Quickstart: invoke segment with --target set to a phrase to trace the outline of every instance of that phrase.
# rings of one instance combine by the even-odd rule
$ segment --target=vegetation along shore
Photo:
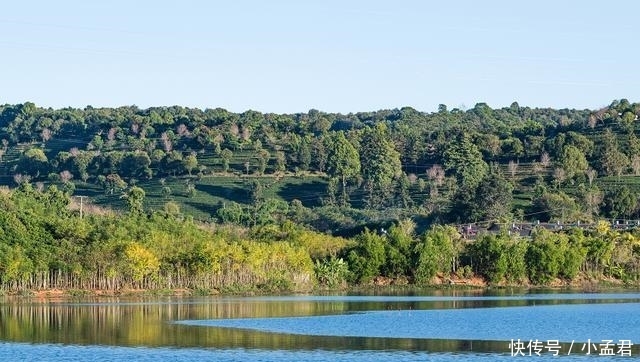
[[[222,109],[192,109],[184,107],[47,109],[28,103],[0,107],[0,293],[9,294],[64,290],[69,294],[89,292],[111,295],[130,290],[183,291],[188,294],[216,293],[303,291],[362,285],[450,285],[591,286],[599,284],[637,286],[640,275],[640,142],[638,138],[640,105],[623,99],[597,110],[530,108],[515,104],[498,110],[481,103],[468,110],[441,108],[430,114],[409,108],[345,114],[324,113],[316,110],[297,114],[232,113]]]

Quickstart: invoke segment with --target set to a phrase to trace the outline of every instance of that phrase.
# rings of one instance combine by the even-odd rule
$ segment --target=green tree
[[[261,182],[257,180],[253,180],[250,186],[250,197],[252,204],[252,205],[257,206],[264,201],[264,188]]]
[[[127,184],[119,175],[114,173],[115,174],[110,174],[105,177],[104,186],[106,193],[113,195],[113,194],[118,192],[126,188]]]
[[[224,223],[243,224],[246,219],[249,219],[245,209],[239,204],[235,202],[232,202],[228,204],[225,203],[222,207],[218,209],[217,214],[221,221]]]
[[[312,143],[311,148],[313,156],[313,160],[312,164],[318,172],[323,172],[326,170],[327,156],[327,150],[322,136],[317,138],[314,138]]]
[[[521,157],[525,154],[525,149],[523,144],[521,140],[515,137],[508,137],[503,143],[504,148],[503,153],[513,155],[517,159]]]
[[[302,139],[298,147],[298,153],[297,157],[299,164],[300,169],[304,171],[308,170],[310,166],[312,161],[311,146],[311,140],[309,136],[302,137]]]
[[[489,171],[489,167],[483,159],[479,149],[471,142],[467,136],[461,135],[457,141],[451,142],[443,154],[445,170],[451,172],[456,176],[461,188],[472,190],[476,187]]]
[[[500,172],[493,172],[484,177],[475,192],[475,196],[470,209],[473,213],[473,217],[477,219],[498,220],[509,216],[511,212],[513,200],[513,185],[508,181],[504,177]]]
[[[347,258],[352,275],[351,279],[358,283],[364,283],[368,282],[374,277],[380,275],[381,267],[386,263],[385,250],[385,241],[384,237],[373,232],[367,229],[355,238],[356,244],[355,248],[350,251]]]
[[[277,151],[275,156],[276,162],[276,171],[279,172],[285,172],[286,170],[286,158],[285,153],[281,151]]]
[[[396,180],[396,197],[401,207],[408,208],[413,205],[413,200],[410,193],[411,182],[408,176],[403,172]]]
[[[338,287],[344,284],[349,272],[347,263],[341,258],[330,257],[330,258],[323,260],[316,260],[314,267],[316,278],[320,284],[332,288]]]
[[[589,167],[589,165],[583,152],[575,146],[568,145],[563,148],[563,151],[559,161],[561,166],[564,170],[567,178],[572,179],[579,175],[584,175]]]
[[[564,254],[567,248],[567,239],[566,235],[553,233],[543,229],[544,230],[538,230],[533,234],[532,241],[529,245],[526,254],[527,269],[529,274],[529,278],[533,283],[543,285],[549,283],[558,276],[564,263]]]
[[[387,233],[387,241],[385,244],[385,249],[386,261],[382,268],[383,275],[396,278],[410,275],[413,267],[414,251],[414,232],[416,225],[411,219],[403,219],[396,224],[390,227]]]
[[[542,193],[534,197],[530,212],[536,215],[537,218],[542,221],[552,221],[573,222],[583,219],[579,206],[573,198],[563,192],[554,193],[554,192],[545,191]]]
[[[80,151],[72,158],[73,164],[73,169],[75,174],[79,175],[82,180],[86,182],[89,177],[88,168],[94,158],[94,152],[84,151]],[[139,162],[144,162],[144,160],[136,160]],[[133,176],[136,177],[141,177],[139,176]],[[145,167],[144,165],[141,167]]]
[[[572,131],[566,133],[566,145],[570,145],[575,147],[579,149],[585,156],[591,156],[593,151],[594,146],[594,142],[585,135],[583,134]]]
[[[223,172],[228,172],[229,168],[230,161],[233,156],[233,152],[226,148],[225,149],[221,151],[220,155],[221,155],[222,164]]]
[[[260,175],[264,174],[270,157],[270,153],[267,150],[263,149],[258,152],[257,158],[258,160],[258,172]]]
[[[638,197],[626,186],[621,186],[605,192],[604,203],[604,210],[611,218],[629,218],[638,210]]]
[[[142,188],[135,186],[130,188],[125,198],[131,214],[140,214],[144,211],[143,203],[144,205],[145,192]]]
[[[342,182],[342,194],[341,203],[344,207],[348,201],[347,184],[347,180],[360,175],[360,158],[357,150],[346,138],[343,132],[336,132],[330,137],[326,137],[327,145],[327,149],[329,149],[327,163],[327,170],[331,176],[340,178]]]
[[[326,197],[323,201],[324,204],[330,206],[335,206],[337,197],[336,197],[338,190],[338,184],[339,180],[337,178],[333,177],[328,180],[326,190]]]
[[[629,132],[627,136],[627,141],[626,154],[629,159],[632,160],[636,157],[640,157],[640,140],[635,134],[635,132]]]
[[[419,244],[416,246],[418,257],[415,275],[416,282],[420,284],[429,284],[438,273],[442,273],[446,276],[455,270],[459,251],[456,247],[457,242],[460,238],[459,234],[453,227],[449,226],[436,225],[425,233],[422,237]]]
[[[150,179],[152,175],[152,172],[150,168],[151,160],[147,153],[143,151],[137,151],[133,152],[130,152],[126,154],[120,163],[119,168],[121,176],[122,175],[129,178],[139,178]]]
[[[524,278],[526,244],[520,240],[516,239],[511,239],[508,235],[504,234],[495,235],[491,234],[486,234],[479,237],[474,244],[469,247],[468,253],[475,267],[477,273],[483,276],[491,283],[499,283],[504,280],[511,281],[518,281]]]
[[[28,175],[37,178],[41,175],[47,175],[48,166],[48,159],[43,150],[38,148],[30,148],[24,152],[21,156],[19,160],[16,168],[16,172]]]
[[[606,175],[613,176],[620,176],[629,165],[629,160],[626,155],[619,150],[619,148],[616,136],[610,129],[607,129],[602,136],[602,144],[600,154],[600,168]]]
[[[185,158],[184,157],[183,163],[184,167],[187,171],[189,175],[190,177],[191,175],[193,170],[197,168],[198,166],[198,161],[196,155],[192,153]]]
[[[367,128],[364,130],[360,144],[360,153],[362,176],[365,183],[369,190],[369,199],[368,201],[371,206],[380,206],[383,202],[389,198],[389,191],[394,179],[398,177],[402,172],[399,152],[395,148],[393,143],[390,138],[387,127],[382,122],[373,127]]]
[[[174,150],[167,153],[164,160],[163,165],[164,171],[173,175],[180,174],[184,172],[183,156],[181,152]]]

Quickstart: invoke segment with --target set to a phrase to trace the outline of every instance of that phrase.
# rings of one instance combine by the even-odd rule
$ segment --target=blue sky
[[[356,112],[408,106],[432,112],[442,103],[450,107],[470,108],[480,101],[497,108],[516,102],[535,107],[599,108],[618,98],[640,101],[640,56],[637,43],[640,2],[634,1],[398,1],[251,1],[247,0],[225,1],[120,1],[24,1],[6,2],[0,14],[0,103],[34,102],[41,107],[67,107],[136,105],[140,107],[178,105],[203,108],[220,107],[239,112],[249,109],[282,113],[305,112],[312,108],[332,112]]]

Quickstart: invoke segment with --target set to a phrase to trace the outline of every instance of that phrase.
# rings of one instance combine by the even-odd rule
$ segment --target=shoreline
[[[337,289],[319,288],[308,290],[258,291],[260,290],[223,292],[216,290],[204,290],[183,288],[171,289],[140,289],[96,290],[58,289],[11,291],[0,291],[0,299],[6,298],[24,300],[42,300],[49,301],[59,299],[111,298],[158,298],[162,297],[181,298],[204,297],[225,297],[240,296],[244,297],[259,296],[310,295],[381,295],[414,293],[418,295],[423,294],[436,294],[449,295],[458,292],[473,294],[485,294],[520,293],[525,294],[533,292],[558,292],[565,291],[575,293],[596,293],[618,291],[625,292],[640,291],[640,285],[618,284],[603,282],[592,285],[514,285],[485,285],[463,284],[437,284],[421,286],[411,284],[399,285],[360,285]]]

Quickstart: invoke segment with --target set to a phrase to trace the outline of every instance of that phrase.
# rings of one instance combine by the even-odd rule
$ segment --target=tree
[[[230,161],[233,155],[232,151],[226,148],[225,148],[220,153],[222,161],[223,172],[228,172],[229,166]]]
[[[619,150],[617,139],[610,129],[607,129],[604,133],[602,139],[602,145],[600,153],[600,163],[601,169],[606,175],[613,176],[611,175],[620,176],[629,164],[629,160],[627,156]]]
[[[626,186],[620,186],[605,193],[604,202],[605,203],[604,208],[605,212],[612,218],[629,218],[638,210],[638,200],[635,194]]]
[[[371,206],[378,206],[388,198],[388,192],[393,182],[402,172],[399,152],[395,149],[394,145],[389,136],[387,127],[382,123],[378,123],[375,127],[364,130],[360,144],[360,151],[361,167],[363,179],[369,190],[369,202]]]
[[[411,181],[409,177],[403,172],[396,180],[396,190],[395,194],[398,202],[401,207],[406,209],[413,205],[413,200],[410,194]]]
[[[330,137],[326,138],[327,142],[327,149],[329,149],[327,161],[327,170],[331,176],[340,178],[342,182],[342,197],[341,202],[344,207],[347,203],[348,194],[346,189],[347,185],[347,179],[360,175],[360,158],[357,150],[346,138],[343,132],[336,132]]]
[[[250,187],[250,197],[252,204],[252,205],[257,206],[264,200],[264,190],[263,186],[261,182],[257,180],[253,180]]]
[[[270,157],[270,153],[267,150],[263,149],[259,151],[257,157],[258,161],[258,172],[261,176],[265,171]]]
[[[37,178],[41,175],[47,175],[47,171],[49,166],[47,157],[42,149],[38,148],[30,148],[24,152],[21,156],[19,160],[16,168],[16,172],[26,174],[32,177]]]
[[[493,134],[479,134],[477,140],[478,145],[483,153],[488,157],[492,158],[498,156],[501,152],[501,148],[500,141],[499,137]]]
[[[188,182],[186,186],[186,195],[190,198],[194,198],[196,195],[196,190],[195,185],[191,184],[193,183]]]
[[[150,179],[152,175],[152,172],[150,168],[151,160],[147,153],[143,151],[137,151],[133,152],[130,152],[126,154],[120,163],[120,168],[119,166],[120,174],[129,178],[139,178]]]
[[[79,175],[82,180],[86,182],[89,177],[88,170],[89,165],[90,165],[94,158],[94,152],[88,151],[79,151],[73,155],[72,162],[75,174]],[[137,161],[145,162],[141,160]]]
[[[184,167],[187,171],[189,175],[190,177],[192,173],[192,170],[196,169],[198,165],[198,161],[196,155],[192,153],[185,158],[184,157],[183,163]]]
[[[586,136],[582,134],[572,131],[566,133],[567,138],[565,146],[571,145],[575,147],[582,153],[586,156],[591,156],[593,151],[594,146],[594,142]]]
[[[443,155],[445,170],[453,173],[457,179],[461,188],[465,188],[469,190],[473,190],[485,176],[489,170],[487,163],[483,160],[479,149],[471,142],[467,136],[461,135],[456,141],[451,143],[444,152]]]
[[[427,170],[427,176],[435,185],[436,186],[441,186],[443,183],[445,179],[445,173],[443,168],[439,165],[436,164]]]
[[[508,181],[499,172],[492,172],[485,177],[480,183],[475,193],[475,197],[471,206],[475,218],[481,220],[499,220],[510,215],[513,201],[513,185]]]
[[[557,189],[558,188],[566,181],[567,178],[565,169],[561,167],[556,167],[553,171],[553,181]]]
[[[387,241],[385,245],[385,249],[386,261],[382,268],[382,272],[385,276],[397,278],[410,275],[413,269],[415,249],[414,244],[414,233],[416,225],[411,219],[403,219],[389,228],[387,235]]]
[[[367,229],[356,237],[356,245],[354,249],[350,251],[347,258],[352,275],[351,279],[358,283],[364,283],[369,281],[374,277],[380,274],[380,269],[386,263],[385,250],[385,242],[384,237],[373,232]]]
[[[276,160],[276,171],[278,172],[282,172],[286,171],[286,158],[285,153],[281,151],[277,151],[275,156]]]
[[[323,201],[324,204],[330,206],[335,206],[336,204],[336,196],[338,189],[338,184],[339,180],[337,178],[333,177],[328,180],[326,190],[326,197]]]
[[[497,283],[502,281],[508,272],[508,261],[506,244],[507,240],[504,235],[498,235],[486,234],[479,237],[470,247],[469,253],[475,267],[476,273],[482,276],[492,283]]]
[[[70,181],[65,181],[67,182],[63,182],[62,187],[63,190],[66,194],[71,195],[75,192],[76,187],[74,182]]]
[[[320,172],[324,172],[326,167],[327,159],[327,151],[322,137],[318,137],[313,139],[311,146],[313,156],[313,160],[312,164],[315,169]]]
[[[140,284],[145,277],[155,274],[160,270],[160,262],[157,256],[152,252],[138,243],[132,241],[125,249],[125,256],[127,271],[131,278],[134,282]]]
[[[603,200],[603,192],[596,186],[589,185],[588,187],[583,186],[585,185],[580,185],[579,190],[579,194],[583,202],[585,208],[585,212],[589,215],[595,216],[599,214],[600,210],[600,206]]]
[[[591,168],[589,168],[586,172],[587,178],[589,182],[589,186],[591,186],[596,178],[597,176],[597,171]]]
[[[531,208],[531,213],[536,215],[537,218],[542,221],[553,221],[572,222],[581,220],[583,216],[580,212],[580,209],[575,200],[565,193],[561,192],[554,193],[546,191],[534,198]]]
[[[567,179],[574,179],[578,175],[582,175],[586,172],[589,167],[589,165],[584,154],[581,150],[574,146],[569,145],[564,147],[562,154],[559,161],[561,166],[564,170]]]
[[[635,134],[635,132],[629,132],[627,138],[627,142],[626,153],[629,159],[640,158],[640,140]]]
[[[308,170],[311,164],[312,159],[311,148],[311,140],[309,136],[302,137],[302,139],[298,147],[298,153],[297,157],[299,164],[300,169],[304,171]]]
[[[178,217],[180,214],[180,205],[177,203],[173,201],[169,201],[164,204],[163,209],[166,214],[173,217]]]
[[[505,140],[503,144],[504,148],[503,153],[512,155],[516,157],[516,159],[524,155],[525,151],[524,146],[521,140],[515,137],[510,137]]]
[[[543,167],[547,167],[550,165],[551,161],[550,155],[546,152],[543,152],[541,155],[540,159],[540,163]]]
[[[536,284],[546,284],[557,277],[564,262],[564,254],[566,247],[566,235],[551,233],[545,230],[537,230],[533,235],[533,239],[527,248],[526,257],[527,269],[529,273],[529,279]]]
[[[181,152],[174,150],[175,151],[168,152],[165,157],[163,164],[163,169],[164,167],[165,172],[170,173],[174,175],[182,173],[184,171],[183,156]]]
[[[425,233],[421,238],[420,243],[416,245],[417,258],[417,263],[415,277],[418,284],[426,284],[431,283],[432,279],[439,273],[443,273],[445,276],[456,271],[457,261],[460,250],[455,246],[459,243],[460,235],[453,227],[449,226],[436,225]]]
[[[135,186],[131,187],[125,197],[130,213],[136,215],[142,213],[144,209],[143,205],[145,196],[145,191],[139,187]]]
[[[222,208],[218,209],[217,215],[223,223],[227,223],[242,224],[248,217],[245,208],[241,205],[235,202],[231,202],[230,204],[224,204]]]
[[[107,193],[112,195],[117,192],[121,191],[127,187],[127,183],[117,174],[113,173],[115,174],[110,174],[105,177],[105,181],[104,186]]]
[[[628,111],[625,111],[620,118],[620,124],[623,129],[633,131],[634,125],[635,120],[637,120],[637,116],[632,112]]]

